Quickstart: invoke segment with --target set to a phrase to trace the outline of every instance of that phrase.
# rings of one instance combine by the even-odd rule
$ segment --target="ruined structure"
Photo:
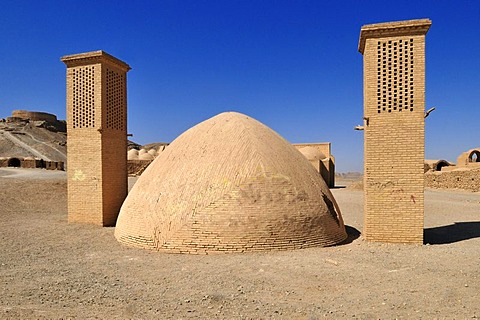
[[[126,245],[167,252],[187,253],[237,252],[278,249],[289,249],[337,244],[347,237],[341,214],[329,189],[319,174],[295,148],[268,127],[245,115],[231,112],[218,115],[199,124],[183,133],[162,152],[140,177],[123,204],[115,230],[115,238]]]
[[[480,168],[480,148],[476,148],[478,149],[471,149],[467,151],[462,153],[457,159],[457,166],[460,167],[470,168],[471,169],[476,168]]]
[[[37,168],[51,170],[64,170],[64,162],[60,161],[49,161],[37,158],[31,157],[0,157],[0,167],[5,167],[28,168]]]
[[[61,60],[67,65],[67,93],[68,167],[67,171],[68,183],[68,221],[95,224],[106,226],[114,226],[118,213],[127,193],[127,178],[126,157],[127,147],[126,74],[130,68],[126,63],[102,51],[91,52],[65,56]]]
[[[11,116],[5,119],[7,123],[22,122],[29,123],[33,123],[37,127],[42,127],[48,130],[55,132],[66,132],[66,125],[65,121],[61,121],[57,119],[56,115],[44,112],[33,111],[23,110],[13,110]]]
[[[0,163],[0,167],[5,166],[28,168],[48,168],[62,171],[66,160],[66,136],[65,121],[59,121],[55,115],[47,113],[22,110],[14,110],[10,116],[0,120],[0,158],[4,158]]]
[[[358,51],[363,54],[364,68],[364,163],[365,217],[363,234],[366,240],[388,242],[414,243],[423,244],[424,198],[424,139],[425,87],[425,36],[431,24],[429,19],[414,20],[366,25],[361,28]]]
[[[456,165],[451,164],[448,166],[444,166],[438,165],[429,167],[425,174],[425,187],[448,189],[462,189],[476,192],[480,191],[480,148],[476,149],[471,149],[459,155]],[[430,162],[426,161],[426,166]]]
[[[15,118],[20,119],[31,121],[46,121],[54,123],[54,122],[58,121],[56,115],[44,112],[40,112],[24,110],[14,110],[11,117],[7,118],[7,121]]]
[[[335,187],[335,159],[331,153],[331,143],[303,143],[301,144],[294,144],[292,145],[303,154],[320,174],[328,186],[331,188]]]
[[[440,159],[438,160],[425,160],[424,165],[424,172],[431,171],[437,171],[446,170],[447,167],[451,167],[455,165],[451,163],[446,160]]]

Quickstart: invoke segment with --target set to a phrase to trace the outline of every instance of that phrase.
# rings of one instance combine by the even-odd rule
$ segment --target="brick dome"
[[[127,197],[122,207],[116,224],[115,237],[123,244],[160,251],[185,253],[237,252],[333,245],[343,241],[347,236],[341,215],[332,194],[319,174],[296,149],[271,129],[250,117],[237,113],[229,112],[220,114],[193,127],[182,134],[160,154],[141,176]]]
[[[138,160],[139,156],[139,151],[135,149],[132,149],[127,152],[127,160]]]
[[[154,158],[154,156],[149,153],[141,153],[143,154],[139,154],[138,159],[141,160],[153,160]]]
[[[153,149],[148,150],[148,154],[153,155],[151,156],[156,157],[158,154],[156,150],[152,148]]]

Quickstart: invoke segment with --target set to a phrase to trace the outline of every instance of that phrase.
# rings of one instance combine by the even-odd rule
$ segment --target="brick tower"
[[[127,130],[126,74],[130,69],[129,65],[102,51],[84,53],[65,56],[60,59],[67,65],[67,131],[68,135],[67,146],[68,208],[68,221],[109,226],[114,226],[120,209],[127,193],[127,172],[126,168]]]
[[[364,66],[364,187],[365,191],[364,212],[364,228],[363,233],[366,240],[385,242],[410,243],[423,243],[424,205],[424,138],[425,80],[425,36],[431,24],[430,19],[413,20],[366,25],[361,28],[358,51],[363,54]]]

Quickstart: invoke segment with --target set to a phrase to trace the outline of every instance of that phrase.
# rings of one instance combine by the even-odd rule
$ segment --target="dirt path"
[[[53,146],[48,144],[43,141],[39,140],[29,133],[25,131],[25,128],[23,128],[22,131],[25,135],[29,136],[32,140],[37,142],[49,148],[55,152],[53,153],[56,153],[58,158],[61,159],[66,160],[66,158],[65,154]]]
[[[471,193],[432,191],[426,192],[426,238],[431,239],[432,245],[401,245],[369,243],[354,237],[352,242],[335,247],[259,253],[201,256],[165,254],[123,247],[113,237],[114,229],[66,223],[66,177],[45,172],[44,177],[3,175],[1,170],[0,178],[0,319],[309,319],[474,319],[480,317],[480,209],[480,195]],[[363,192],[347,189],[333,190],[350,231],[362,230]]]
[[[36,157],[47,161],[51,161],[51,159],[44,154],[41,153],[31,147],[13,135],[9,132],[6,131],[3,133],[5,138],[6,138],[16,145],[20,147],[34,155]]]
[[[22,168],[13,168],[10,167],[6,168],[0,168],[0,178],[16,179],[39,180],[64,179],[66,179],[66,172],[64,171],[54,170]]]

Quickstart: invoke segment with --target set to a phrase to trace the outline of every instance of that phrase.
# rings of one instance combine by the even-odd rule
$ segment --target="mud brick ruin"
[[[28,168],[32,169],[33,168],[37,168],[49,170],[64,170],[64,162],[60,161],[50,161],[36,158],[32,157],[0,157],[0,167],[9,167]]]
[[[425,186],[433,188],[456,189],[470,190],[476,192],[480,191],[480,148],[472,149],[462,153],[458,156],[456,165],[445,160],[425,160]]]
[[[414,20],[366,25],[361,28],[358,51],[363,54],[364,68],[364,188],[365,192],[364,209],[364,226],[363,235],[366,240],[386,242],[423,243],[424,210],[424,143],[425,91],[425,36],[432,22],[428,19]]]
[[[67,155],[68,168],[67,172],[68,186],[68,222],[90,223],[106,226],[114,226],[118,213],[127,193],[127,172],[126,163],[127,141],[127,111],[126,88],[126,74],[130,69],[129,65],[102,51],[84,53],[65,56],[60,59],[67,65],[67,130],[68,134]]]
[[[331,188],[335,187],[335,159],[331,153],[331,143],[310,143],[294,144],[292,145],[303,154],[312,165],[320,174],[328,186]]]
[[[0,167],[36,168],[40,168],[50,170],[64,170],[64,161],[59,160],[58,156],[54,159],[49,158],[45,153],[40,153],[39,151],[29,147],[28,143],[29,139],[33,139],[26,127],[31,127],[42,128],[57,133],[66,133],[66,127],[65,121],[59,121],[55,115],[50,113],[22,110],[14,110],[10,116],[0,120],[0,140],[8,141],[10,145],[10,150],[4,153],[0,158]],[[22,153],[11,149],[13,145],[22,149]],[[37,143],[45,145],[43,141],[33,140]]]

